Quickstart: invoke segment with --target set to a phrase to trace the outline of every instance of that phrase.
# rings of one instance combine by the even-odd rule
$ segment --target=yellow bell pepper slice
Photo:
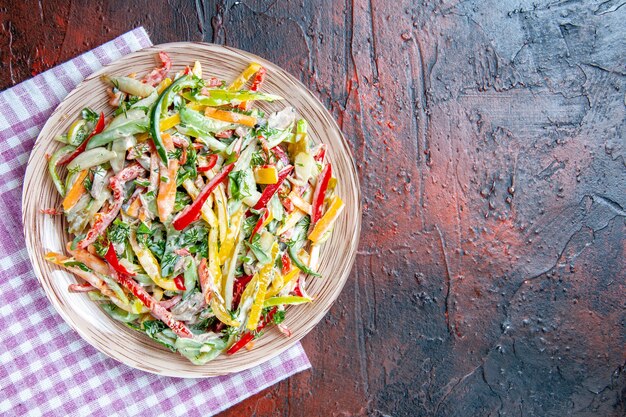
[[[312,211],[312,208],[310,203],[306,201],[301,197],[292,191],[288,196],[289,200],[293,203],[293,205],[302,211],[310,215]]]
[[[232,318],[229,313],[226,309],[224,305],[218,300],[218,296],[221,297],[218,293],[214,293],[209,303],[213,312],[218,319],[223,323],[229,326],[238,327],[240,326],[240,323]]]
[[[47,252],[44,256],[45,260],[59,266],[65,266],[63,262],[69,261],[73,260],[72,259],[62,254],[54,252]]]
[[[245,212],[243,204],[233,215],[230,220],[230,226],[226,234],[226,237],[221,243],[219,254],[220,265],[222,265],[231,257],[241,225],[241,221]]]
[[[190,102],[186,107],[192,110],[199,111],[203,111],[206,107],[206,106],[196,102]]]
[[[177,113],[173,115],[161,120],[160,123],[159,127],[162,132],[172,128],[181,123],[180,115],[181,114]]]
[[[276,166],[272,165],[265,165],[254,168],[254,172],[255,182],[258,184],[276,184],[278,181],[278,172]]]
[[[210,305],[213,312],[220,321],[229,326],[239,327],[240,323],[232,318],[229,313],[224,304],[224,301],[216,286],[206,261],[204,258],[199,266],[198,274],[201,283],[209,288],[206,289],[205,300]]]
[[[215,286],[218,288],[222,288],[222,275],[220,265],[220,261],[218,247],[218,230],[216,227],[212,227],[209,232],[208,239],[208,269],[210,274],[214,279]]]
[[[262,228],[267,226],[274,218],[272,213],[268,206],[267,208],[268,212],[268,215],[266,219],[262,224]]]
[[[268,291],[266,292],[265,299],[267,299],[268,298],[267,293],[277,288],[282,288],[284,285],[284,277],[280,274],[278,273],[277,272],[271,282],[271,287],[268,287]]]
[[[344,207],[344,203],[338,196],[334,196],[326,212],[322,217],[315,225],[313,231],[310,233],[308,239],[315,243],[319,241],[322,237],[332,226],[334,222],[340,215]]]
[[[111,298],[111,302],[121,309],[130,313],[137,314],[141,314],[150,311],[141,301],[137,299],[133,299],[129,300],[128,304],[126,304],[122,301],[117,298]]]
[[[257,123],[257,119],[255,117],[246,115],[239,113],[216,109],[211,107],[206,107],[204,111],[205,116],[218,120],[224,121],[226,122],[235,123],[250,127],[254,127]]]
[[[131,300],[130,303],[130,312],[134,314],[142,314],[147,312],[150,311],[140,300],[135,298],[135,299]]]
[[[251,308],[246,326],[248,330],[252,331],[256,329],[260,318],[268,286],[274,274],[274,263],[278,250],[278,243],[274,242],[271,252],[270,261],[261,268],[258,275],[258,283],[255,296],[254,297],[254,301]]]
[[[298,222],[307,214],[297,208],[291,212],[286,218],[283,225],[278,228],[276,232],[277,235],[281,235],[287,231],[293,229]]]
[[[257,290],[255,296],[254,301],[251,308],[246,326],[248,330],[252,331],[256,329],[260,318],[267,289],[270,280],[271,280],[273,272],[271,267],[262,269],[259,274]]]
[[[242,88],[247,82],[255,73],[261,69],[261,65],[257,63],[251,63],[231,84],[228,88],[228,90],[234,91],[242,89]]]
[[[192,69],[192,72],[196,77],[201,78],[202,78],[202,67],[200,62],[196,60]]]
[[[280,297],[273,297],[265,300],[262,307],[269,307],[283,305],[294,305],[307,303],[312,301],[312,299],[308,297],[292,296],[284,296]]]
[[[272,288],[268,291],[266,295],[266,299],[267,299],[276,295],[292,281],[298,277],[300,272],[298,268],[294,266],[289,272],[282,277],[282,282],[278,285],[274,285],[274,281],[272,284]]]
[[[144,248],[140,246],[136,239],[136,231],[132,228],[129,237],[129,241],[134,252],[140,264],[150,278],[160,287],[165,290],[174,291],[179,291],[173,280],[170,280],[162,278],[159,265],[157,260],[149,249]],[[156,298],[156,294],[152,295]]]
[[[172,81],[170,77],[166,78],[157,86],[157,90],[158,94],[160,94],[168,87],[172,84]]]
[[[242,232],[242,226],[240,226],[235,241],[234,247],[231,252],[231,256],[224,264],[222,271],[223,281],[221,285],[221,290],[225,301],[225,305],[232,306],[233,298],[233,293],[236,269],[238,262],[238,257],[242,247],[244,239],[244,236]],[[243,218],[246,216],[242,216],[241,225],[243,225]]]
[[[259,277],[259,273],[257,272],[246,286],[241,296],[240,300],[241,300],[239,305],[240,307],[244,304],[245,300],[247,300],[254,296],[258,286]]]
[[[84,185],[84,181],[88,174],[88,170],[82,170],[79,174],[76,180],[70,189],[67,193],[62,203],[64,211],[69,211],[78,201],[82,195],[86,193],[86,189]]]
[[[227,198],[226,197],[224,184],[219,184],[217,188],[214,190],[213,195],[215,199],[216,211],[218,222],[219,238],[221,242],[225,241],[228,230],[228,228]],[[209,179],[213,177],[211,174],[210,178],[207,176]]]

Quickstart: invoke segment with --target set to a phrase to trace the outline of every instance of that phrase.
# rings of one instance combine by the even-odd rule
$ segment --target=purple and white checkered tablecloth
[[[300,344],[259,366],[237,374],[197,380],[161,377],[130,368],[107,357],[89,345],[67,326],[48,301],[31,268],[23,238],[20,203],[26,163],[39,131],[52,111],[81,80],[103,66],[129,53],[152,45],[147,33],[140,27],[80,56],[0,93],[0,330],[0,415],[13,416],[37,415],[56,416],[93,416],[134,415],[203,416],[213,415],[279,381],[296,373],[309,368],[310,364]]]

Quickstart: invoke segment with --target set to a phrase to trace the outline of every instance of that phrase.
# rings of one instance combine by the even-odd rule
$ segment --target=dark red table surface
[[[357,261],[343,293],[323,321],[302,341],[314,368],[274,386],[225,412],[223,416],[506,416],[622,416],[626,414],[626,276],[625,269],[626,167],[625,163],[626,9],[620,1],[353,1],[105,1],[38,1],[0,2],[0,89],[6,88],[143,24],[154,43],[189,40],[221,43],[262,55],[301,79],[334,115],[351,145],[359,168],[364,204],[363,229]]]

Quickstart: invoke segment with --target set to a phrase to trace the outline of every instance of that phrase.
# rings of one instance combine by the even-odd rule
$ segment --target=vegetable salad
[[[306,120],[300,119],[292,106],[268,115],[254,104],[282,100],[277,96],[260,91],[267,71],[260,64],[252,63],[235,79],[228,82],[204,76],[199,62],[173,75],[169,55],[160,52],[160,65],[141,79],[134,74],[125,76],[103,75],[113,113],[109,118],[86,107],[64,135],[55,138],[64,145],[49,158],[49,174],[62,199],[62,208],[42,210],[45,214],[64,214],[72,241],[67,244],[67,254],[47,252],[45,259],[74,273],[81,280],[69,286],[69,291],[85,293],[112,317],[186,357],[193,363],[203,365],[223,352],[234,354],[243,347],[250,349],[265,327],[275,325],[288,337],[292,333],[284,324],[286,306],[313,302],[306,290],[307,277],[320,277],[316,270],[321,245],[328,237],[345,204],[335,192],[336,182],[324,145],[314,145],[309,138]]]

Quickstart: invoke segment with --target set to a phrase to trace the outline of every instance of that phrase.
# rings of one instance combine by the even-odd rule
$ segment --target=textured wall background
[[[223,414],[267,416],[475,416],[618,416],[626,414],[626,295],[625,247],[626,215],[625,104],[626,82],[626,8],[623,1],[352,1],[113,1],[97,6],[88,1],[9,2],[0,0],[0,89],[10,86],[139,25],[144,25],[155,43],[184,40],[203,40],[243,48],[273,61],[300,78],[333,111],[353,149],[361,175],[364,198],[364,227],[358,259],[349,283],[326,319],[303,342],[315,368],[272,388]]]

